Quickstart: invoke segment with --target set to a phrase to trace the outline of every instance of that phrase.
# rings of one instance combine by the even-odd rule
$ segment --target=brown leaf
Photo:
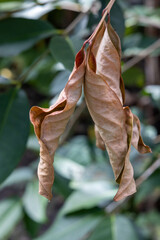
[[[54,175],[53,162],[54,154],[58,146],[59,138],[63,133],[65,129],[70,117],[74,110],[77,102],[81,96],[82,86],[84,78],[85,68],[85,58],[84,51],[82,48],[76,56],[75,65],[73,70],[65,87],[61,93],[57,101],[54,105],[47,109],[38,107],[32,107],[30,111],[30,117],[31,121],[34,126],[35,132],[39,141],[40,145],[40,160],[38,168],[39,186],[39,193],[43,196],[50,200],[51,200],[52,196],[51,190],[53,183],[54,179]]]
[[[150,153],[152,152],[149,146],[145,145],[141,136],[140,131],[141,133],[140,122],[137,116],[135,115],[133,115],[133,131],[132,144],[141,154]]]
[[[133,115],[129,108],[130,107],[125,107],[124,110],[126,117],[126,124],[127,136],[127,140],[128,150],[126,156],[125,155],[124,167],[121,174],[120,175],[118,180],[120,184],[119,187],[118,191],[114,198],[115,201],[118,201],[136,192],[136,185],[134,179],[134,173],[133,168],[129,160],[129,156],[131,148],[132,135],[133,131]]]
[[[52,196],[51,190],[54,179],[54,175],[53,162],[54,154],[58,146],[59,139],[63,132],[81,94],[83,81],[84,79],[84,90],[87,106],[95,124],[96,145],[103,150],[107,149],[116,180],[119,184],[119,188],[114,200],[118,201],[132,194],[136,191],[133,168],[129,160],[131,144],[141,153],[151,152],[150,148],[144,144],[140,132],[140,123],[138,118],[132,114],[131,110],[127,107],[123,108],[125,94],[125,90],[123,80],[121,76],[121,46],[119,37],[111,26],[110,21],[106,24],[104,20],[106,15],[103,16],[95,31],[91,36],[84,44],[82,48],[76,56],[74,68],[64,89],[61,93],[56,103],[48,109],[37,107],[32,107],[30,114],[31,121],[34,126],[35,132],[40,144],[40,161],[38,169],[39,183],[39,193],[50,200]],[[85,57],[84,48],[87,41],[90,45],[87,51],[87,57]],[[114,1],[111,1],[110,8]]]
[[[123,104],[124,98],[124,89],[123,81],[121,77],[121,64],[120,60],[121,56],[121,49],[120,40],[118,36],[114,30],[113,29],[110,23],[104,24],[106,23],[104,23],[99,34],[98,35],[100,35],[104,32],[101,41],[98,40],[98,36],[96,40],[93,44],[92,50],[96,58],[97,68],[97,74],[98,74],[107,82],[110,87],[116,94],[122,104]],[[97,47],[95,52],[95,45],[97,46],[97,41],[99,41],[99,47],[97,52]]]
[[[92,45],[88,50],[87,57],[87,63],[85,79],[84,86],[85,97],[86,101],[89,111],[98,130],[100,135],[104,142],[106,146],[107,150],[109,154],[110,160],[116,179],[118,178],[122,171],[124,166],[124,160],[128,150],[127,145],[127,135],[125,127],[125,114],[121,103],[115,92],[110,87],[107,80],[102,77],[96,73],[96,68],[91,65],[90,67],[91,60],[89,60],[93,58],[94,46],[98,46],[101,39],[98,35],[102,32],[99,32],[96,37]],[[107,67],[112,68],[113,61],[110,61],[111,65]],[[97,59],[95,57],[95,61],[98,67]],[[106,61],[109,60],[105,57]],[[117,81],[114,78],[113,81]],[[116,75],[112,75],[113,77]],[[100,51],[100,49],[97,50]],[[110,79],[111,82],[111,76]]]
[[[96,55],[97,67],[97,72],[108,83],[112,90],[116,93],[120,100],[120,101],[124,103],[125,95],[125,90],[123,80],[121,76],[121,67],[120,63],[121,53],[121,47],[120,40],[118,36],[112,27],[110,23],[107,24],[103,22],[103,23],[97,34],[96,39],[93,43],[92,51],[94,55],[95,57]],[[102,145],[102,140],[99,144],[99,138],[96,138],[96,144],[97,146],[101,146],[103,150],[104,148]],[[113,63],[118,63],[116,64],[112,64],[113,61]],[[112,65],[112,68],[109,67]],[[95,135],[98,136],[98,134]]]
[[[108,22],[107,27],[104,23],[94,39],[87,53],[87,63],[84,86],[85,97],[88,108],[95,124],[96,142],[97,146],[104,150],[104,145],[106,146],[117,183],[119,183],[119,188],[114,200],[118,201],[136,192],[136,187],[134,179],[134,173],[133,168],[129,160],[133,129],[133,115],[128,107],[123,108],[122,106],[124,97],[122,89],[122,85],[120,59],[120,53],[119,40],[115,34],[113,29]],[[135,142],[137,138],[133,141]]]

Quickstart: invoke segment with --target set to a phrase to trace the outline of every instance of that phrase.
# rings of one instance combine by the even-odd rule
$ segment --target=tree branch
[[[131,68],[132,67],[145,58],[158,48],[160,47],[160,39],[159,39],[151,45],[145,49],[139,52],[141,53],[137,54],[139,55],[126,62],[122,68],[122,72],[124,72]]]
[[[137,178],[136,182],[136,186],[138,187],[145,181],[159,168],[160,168],[160,158],[159,158],[138,178]],[[109,213],[113,213],[120,208],[122,204],[128,201],[132,196],[129,197],[123,200],[116,202],[112,202],[105,208],[105,212],[111,214]]]
[[[48,54],[50,52],[48,48],[47,50],[43,52],[43,54],[36,59],[28,68],[23,74],[22,72],[22,74],[18,79],[18,83],[24,83],[26,79],[30,73],[34,68],[34,66],[35,68],[40,61],[41,63],[41,60],[45,58]]]

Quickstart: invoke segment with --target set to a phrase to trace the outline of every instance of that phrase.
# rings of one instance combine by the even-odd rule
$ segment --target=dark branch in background
[[[64,30],[63,35],[68,35],[75,27],[83,18],[85,16],[91,11],[89,9],[88,11],[80,13],[71,23],[68,27]]]
[[[145,49],[139,52],[138,56],[137,56],[133,58],[127,62],[126,62],[122,68],[122,72],[124,72],[131,68],[132,67],[145,58],[155,51],[157,49],[160,47],[160,39],[159,39],[151,45]]]
[[[156,22],[153,20],[149,18],[144,16],[139,16],[141,17],[136,17],[136,20],[140,23],[147,25],[148,27],[152,27],[159,28],[160,30],[160,24],[157,22]]]
[[[17,82],[20,83],[24,83],[26,79],[32,70],[36,67],[39,62],[41,62],[41,60],[42,60],[49,54],[50,50],[48,48],[47,50],[43,52],[43,54],[36,59],[28,68],[18,79]]]
[[[152,175],[160,166],[160,158],[156,160],[139,178],[137,178],[136,182],[136,186],[138,187]]]
[[[159,158],[138,178],[137,177],[136,184],[137,188],[145,181],[159,168],[160,168],[160,158]],[[109,213],[114,213],[116,211],[120,208],[122,204],[126,203],[132,196],[131,196],[126,199],[118,202],[112,202],[105,208],[105,212],[111,214]]]

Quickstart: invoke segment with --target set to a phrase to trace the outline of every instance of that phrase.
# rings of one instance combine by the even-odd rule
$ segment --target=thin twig
[[[68,27],[64,30],[63,35],[68,35],[75,27],[84,17],[84,16],[88,14],[90,10],[88,10],[88,11],[80,13],[72,22]]]
[[[106,17],[110,12],[112,7],[115,2],[115,0],[110,0],[108,4],[104,10],[103,9],[102,17],[100,21],[94,31],[88,39],[84,42],[83,47],[87,44],[85,43],[91,43],[97,34],[103,23]]]
[[[48,55],[49,51],[49,49],[45,50],[47,51],[43,51],[45,52],[35,60],[28,68],[23,74],[19,77],[18,82],[21,83],[25,82],[26,79],[30,73],[35,67],[35,65],[36,67],[38,63]]]
[[[137,54],[139,55],[135,57],[130,60],[126,63],[124,65],[122,68],[122,72],[125,72],[126,71],[132,67],[145,58],[155,51],[157,49],[160,47],[160,39],[159,39],[151,45],[145,49],[139,52],[141,53]]]
[[[138,178],[137,178],[136,182],[136,186],[138,187],[145,181],[159,168],[160,168],[160,158],[159,158]],[[129,197],[123,200],[116,202],[111,202],[105,209],[106,213],[112,213],[119,209],[119,208],[123,203],[128,201],[132,196]]]
[[[139,22],[143,24],[147,25],[147,28],[149,26],[154,27],[160,29],[160,24],[157,22],[153,22],[155,21],[147,17],[138,17],[137,21],[138,19],[138,23]]]
[[[156,160],[139,178],[137,178],[136,182],[136,186],[138,187],[152,175],[160,166],[160,158]]]

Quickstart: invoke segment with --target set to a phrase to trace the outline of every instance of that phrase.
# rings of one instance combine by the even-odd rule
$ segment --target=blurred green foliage
[[[68,0],[51,1],[47,0],[28,1],[0,0],[0,184],[1,195],[0,200],[0,240],[24,239],[51,240],[102,240],[107,239],[112,240],[145,240],[160,239],[160,206],[160,174],[159,170],[155,171],[151,177],[141,185],[136,194],[125,203],[121,207],[117,212],[108,213],[106,207],[111,203],[117,189],[109,162],[107,153],[96,148],[93,126],[86,109],[82,113],[75,126],[71,129],[69,137],[65,143],[56,152],[54,165],[55,171],[55,182],[53,188],[54,201],[50,203],[38,194],[38,183],[36,171],[39,159],[39,145],[33,131],[33,127],[29,125],[29,106],[36,105],[47,107],[56,100],[58,95],[65,85],[73,66],[75,55],[82,45],[84,40],[89,36],[100,19],[102,10],[109,1],[102,0],[98,1]],[[139,102],[147,101],[148,105],[144,108],[136,102],[133,94],[133,110],[140,118],[142,122],[142,133],[145,143],[152,147],[153,155],[140,156],[134,149],[131,153],[131,160],[135,170],[135,177],[139,177],[159,156],[160,149],[158,136],[160,129],[157,123],[160,115],[160,86],[145,86],[144,66],[136,65],[123,74],[125,85],[131,97],[134,92]],[[160,24],[159,8],[154,10],[144,6],[138,6],[131,7],[127,1],[119,0],[115,4],[111,12],[111,20],[122,41],[123,53],[123,60],[136,55],[157,39],[146,35],[144,29],[148,24],[141,20],[149,19],[151,24]],[[78,15],[86,12],[80,19]],[[160,55],[158,49],[155,56]],[[146,115],[146,108],[150,110]]]

